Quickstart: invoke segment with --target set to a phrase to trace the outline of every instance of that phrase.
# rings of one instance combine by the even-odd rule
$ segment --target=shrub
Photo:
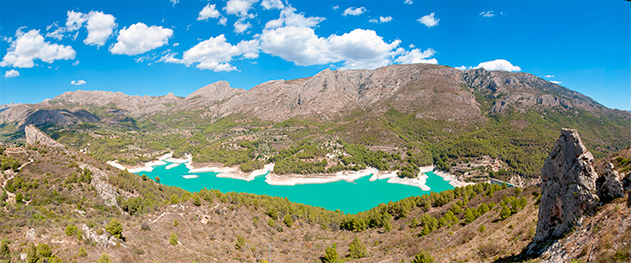
[[[288,213],[286,216],[285,214],[284,220],[283,220],[286,226],[290,228],[291,228],[292,224],[293,226],[293,221],[290,215]]]
[[[416,254],[412,262],[413,263],[430,263],[434,262],[434,259],[430,253],[426,251],[421,249],[422,250],[418,253],[420,254]]]
[[[6,241],[4,240],[3,239],[0,243],[0,259],[10,259],[10,250]]]
[[[82,247],[80,247],[78,252],[78,256],[81,257],[86,257],[87,255],[87,251]]]
[[[357,259],[362,258],[366,256],[366,249],[365,245],[362,244],[356,236],[353,241],[349,246],[349,254],[351,259]]]
[[[614,260],[618,262],[629,262],[631,259],[630,251],[627,249],[620,249],[614,254],[613,259]]]
[[[173,225],[174,226],[178,226],[179,224],[177,220],[174,220]]]
[[[68,224],[70,225],[67,225],[64,231],[67,237],[68,236],[72,236],[76,234],[78,230],[77,226],[73,224]]]
[[[52,253],[51,249],[48,245],[44,243],[39,243],[36,248],[37,252],[39,258],[47,258],[51,257]]]
[[[105,253],[104,252],[101,256],[97,261],[97,263],[110,263],[112,262],[109,256]]]
[[[26,252],[26,262],[31,263],[36,263],[38,260],[37,251],[35,246],[33,243],[29,243]]]
[[[174,233],[172,233],[169,240],[169,243],[174,246],[178,244],[178,239],[176,234]]]
[[[123,229],[121,224],[119,220],[115,218],[112,218],[109,223],[106,227],[106,231],[113,236],[114,236],[120,239],[121,237],[122,239],[122,233]]]
[[[322,260],[325,263],[335,263],[340,261],[340,259],[336,250],[336,245],[338,244],[333,244],[331,247],[327,246],[325,249],[325,255]]]
[[[243,250],[245,247],[245,239],[240,235],[238,235],[237,238],[235,246],[235,249],[239,250]]]
[[[149,231],[151,230],[149,224],[146,222],[142,222],[141,225],[141,230],[145,231]]]

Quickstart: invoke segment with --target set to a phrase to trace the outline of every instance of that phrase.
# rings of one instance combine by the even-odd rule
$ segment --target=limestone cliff
[[[56,148],[65,148],[64,145],[54,140],[39,130],[39,129],[32,125],[26,125],[25,128],[25,133],[26,141],[27,145],[32,145],[30,146],[38,145],[42,145],[47,147]]]

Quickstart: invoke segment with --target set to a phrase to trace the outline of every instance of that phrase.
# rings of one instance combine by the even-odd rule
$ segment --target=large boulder
[[[598,194],[601,200],[605,202],[618,198],[625,196],[623,186],[620,180],[620,177],[617,171],[615,171],[613,163],[607,163],[605,166],[605,171],[601,177],[597,179],[596,183],[598,190]]]
[[[534,242],[541,242],[546,240],[559,238],[568,232],[575,226],[580,225],[584,215],[592,212],[599,202],[599,198],[596,194],[596,180],[598,176],[593,167],[594,158],[583,144],[577,131],[572,129],[563,129],[559,138],[545,162],[541,171],[542,183],[542,189],[541,202],[539,207],[538,222]]]

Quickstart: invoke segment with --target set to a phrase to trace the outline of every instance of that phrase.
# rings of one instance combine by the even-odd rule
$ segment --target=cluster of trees
[[[239,149],[231,149],[223,145],[216,145],[209,147],[202,148],[192,153],[194,161],[201,162],[210,162],[221,163],[226,166],[230,166],[243,164],[252,161],[255,157],[255,146],[258,145],[258,142],[252,142],[246,141],[239,143]]]
[[[336,263],[343,262],[347,260],[351,260],[363,258],[367,255],[367,251],[365,246],[356,236],[349,246],[348,253],[348,259],[343,259],[338,255],[337,250],[337,243],[331,244],[333,245],[325,247],[325,254],[322,258],[323,263]]]
[[[12,157],[4,155],[0,155],[0,170],[4,171],[10,169],[11,169],[16,172],[17,172],[17,170],[20,166],[21,165],[20,161]]]
[[[16,200],[18,195],[24,197],[23,195],[33,189],[39,189],[40,181],[36,179],[25,178],[19,175],[15,175],[12,179],[8,180],[5,186],[6,191],[13,193],[20,191],[16,195]],[[17,201],[21,203],[21,200]]]
[[[93,173],[91,170],[78,168],[78,171],[76,172],[71,173],[70,176],[67,177],[64,182],[67,184],[78,183],[85,183],[89,184],[91,182]]]
[[[326,167],[328,163],[326,159],[319,161],[315,161],[311,162],[307,161],[302,161],[295,157],[291,158],[282,159],[277,162],[274,167],[274,172],[278,174],[320,174],[325,173],[328,171]]]
[[[505,195],[503,197],[502,195],[502,200],[500,203],[501,210],[500,213],[500,218],[503,220],[520,211],[527,205],[527,199],[524,197],[518,198],[514,196],[509,197]]]
[[[348,144],[340,140],[338,143],[342,144],[344,151],[351,156],[343,157],[341,160],[344,164],[348,166],[352,165],[369,166],[385,171],[391,169],[390,162],[397,161],[401,159],[400,155],[395,153],[391,154],[381,151],[369,151],[365,146],[361,145],[352,144]]]
[[[60,263],[63,261],[56,256],[52,254],[51,248],[45,243],[41,243],[36,246],[32,243],[29,243],[26,250],[26,262],[31,263],[43,262],[56,263]]]

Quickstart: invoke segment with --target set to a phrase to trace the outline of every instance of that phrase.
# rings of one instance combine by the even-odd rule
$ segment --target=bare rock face
[[[628,203],[631,204],[631,172],[626,174],[628,175],[623,179],[622,178],[622,183],[624,190],[628,195]]]
[[[560,237],[576,226],[581,224],[583,216],[593,211],[599,200],[596,194],[596,180],[598,176],[592,166],[594,159],[592,155],[583,144],[577,131],[572,129],[563,129],[559,138],[545,162],[542,169],[542,193],[536,233],[533,241],[537,242]]]
[[[599,192],[598,194],[601,200],[606,201],[612,200],[617,198],[624,197],[624,190],[618,172],[614,170],[614,166],[611,162],[606,164],[606,169],[603,175],[596,181]]]
[[[54,140],[39,130],[39,129],[32,125],[26,125],[25,128],[25,133],[26,141],[27,145],[35,145],[37,144],[53,148],[65,148],[64,145]]]

